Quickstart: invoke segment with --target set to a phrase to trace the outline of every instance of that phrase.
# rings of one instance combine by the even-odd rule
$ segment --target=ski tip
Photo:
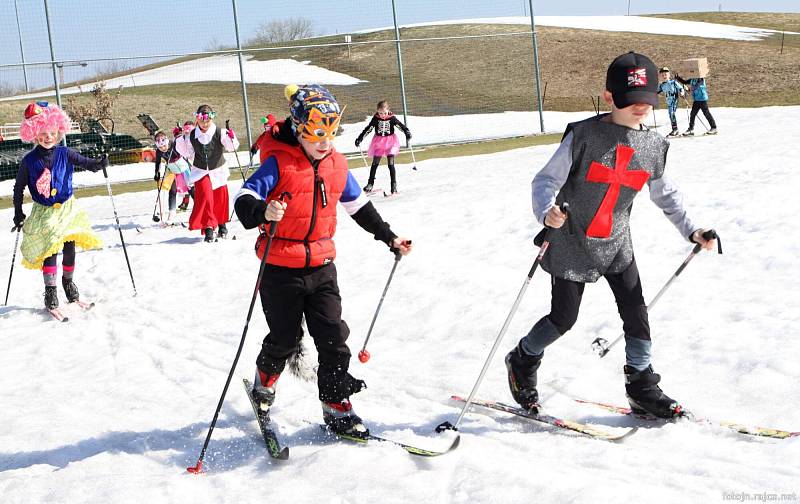
[[[289,456],[289,447],[284,447],[277,456],[273,457],[274,458],[278,460],[288,460]]]

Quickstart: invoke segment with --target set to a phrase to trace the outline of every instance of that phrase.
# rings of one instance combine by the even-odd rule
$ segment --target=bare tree
[[[24,91],[23,86],[19,85],[15,85],[7,83],[4,81],[0,81],[0,97],[14,96]]]
[[[288,19],[270,21],[261,23],[256,30],[255,37],[247,42],[252,45],[265,44],[290,41],[312,37],[316,35],[314,28],[313,23],[310,19],[301,17],[286,18]]]
[[[66,98],[65,111],[70,115],[71,119],[80,123],[82,131],[86,132],[90,130],[90,120],[105,120],[112,119],[112,110],[115,102],[119,97],[122,90],[121,86],[114,92],[109,92],[106,88],[106,82],[100,82],[95,84],[91,92],[94,102],[79,104],[74,95]]]

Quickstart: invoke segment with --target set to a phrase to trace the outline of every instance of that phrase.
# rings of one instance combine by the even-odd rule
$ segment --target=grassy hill
[[[591,97],[602,93],[606,66],[614,56],[631,49],[650,55],[658,65],[675,66],[686,57],[708,56],[712,72],[709,82],[711,106],[755,106],[800,104],[800,82],[795,73],[800,64],[800,44],[797,37],[788,37],[784,53],[780,55],[780,36],[751,42],[542,27],[538,29],[542,81],[546,83],[545,110],[591,110]],[[449,40],[410,41],[402,44],[409,112],[418,115],[441,115],[529,110],[536,109],[530,34],[501,36],[526,30],[525,26],[493,25],[422,26],[401,30],[404,39],[490,34],[496,37]],[[353,35],[353,42],[373,42],[369,44],[323,48],[290,48],[253,52],[255,59],[293,58],[368,81],[354,86],[330,86],[340,102],[347,105],[346,122],[371,116],[378,99],[390,99],[396,112],[402,111],[392,31]],[[136,119],[136,113],[149,112],[163,128],[189,118],[199,103],[211,103],[217,110],[221,119],[231,118],[234,129],[245,131],[240,83],[211,82],[125,88],[114,109],[117,131],[142,136],[146,133]],[[666,16],[800,31],[796,26],[800,15],[748,13],[693,13]],[[251,84],[247,87],[251,110],[251,125],[256,133],[261,129],[257,119],[269,112],[284,114],[286,107],[281,85]],[[0,123],[19,121],[24,102],[4,102],[0,104]],[[316,38],[313,43],[343,42],[343,36]],[[212,77],[214,68],[197,68]],[[78,101],[90,99],[80,96]]]

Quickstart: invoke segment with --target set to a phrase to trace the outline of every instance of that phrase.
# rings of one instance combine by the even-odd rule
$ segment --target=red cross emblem
[[[600,205],[587,230],[586,235],[590,237],[601,238],[606,238],[610,236],[613,224],[613,211],[619,196],[621,185],[640,191],[650,175],[648,172],[640,170],[626,170],[635,151],[632,147],[617,144],[614,169],[594,161],[590,165],[586,178],[588,182],[606,183],[610,185]]]

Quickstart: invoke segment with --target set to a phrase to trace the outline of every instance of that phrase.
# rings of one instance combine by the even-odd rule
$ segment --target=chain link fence
[[[0,9],[7,13],[0,22],[0,125],[7,124],[0,147],[0,180],[15,176],[16,168],[12,160],[31,146],[15,142],[13,132],[27,103],[33,100],[60,101],[85,134],[111,135],[119,150],[135,154],[119,160],[145,159],[152,132],[143,127],[145,113],[163,130],[190,119],[199,104],[208,103],[216,109],[220,124],[227,119],[244,142],[253,142],[262,130],[260,119],[270,113],[282,118],[287,109],[282,87],[290,83],[321,83],[330,89],[346,109],[343,124],[345,135],[336,142],[340,151],[354,151],[352,140],[371,117],[379,100],[388,100],[395,114],[410,126],[416,143],[440,143],[518,135],[517,129],[502,130],[482,128],[479,114],[525,112],[531,134],[539,129],[529,0],[500,0],[465,8],[463,2],[447,0],[433,3],[421,0],[350,0],[299,9],[295,1],[217,0],[176,5],[144,1],[129,5],[115,2],[0,0]],[[91,91],[102,82],[113,105],[102,109]],[[435,22],[456,17],[477,18],[515,17],[504,22]],[[464,116],[457,129],[442,116]],[[91,142],[89,137],[71,142],[78,147]]]

